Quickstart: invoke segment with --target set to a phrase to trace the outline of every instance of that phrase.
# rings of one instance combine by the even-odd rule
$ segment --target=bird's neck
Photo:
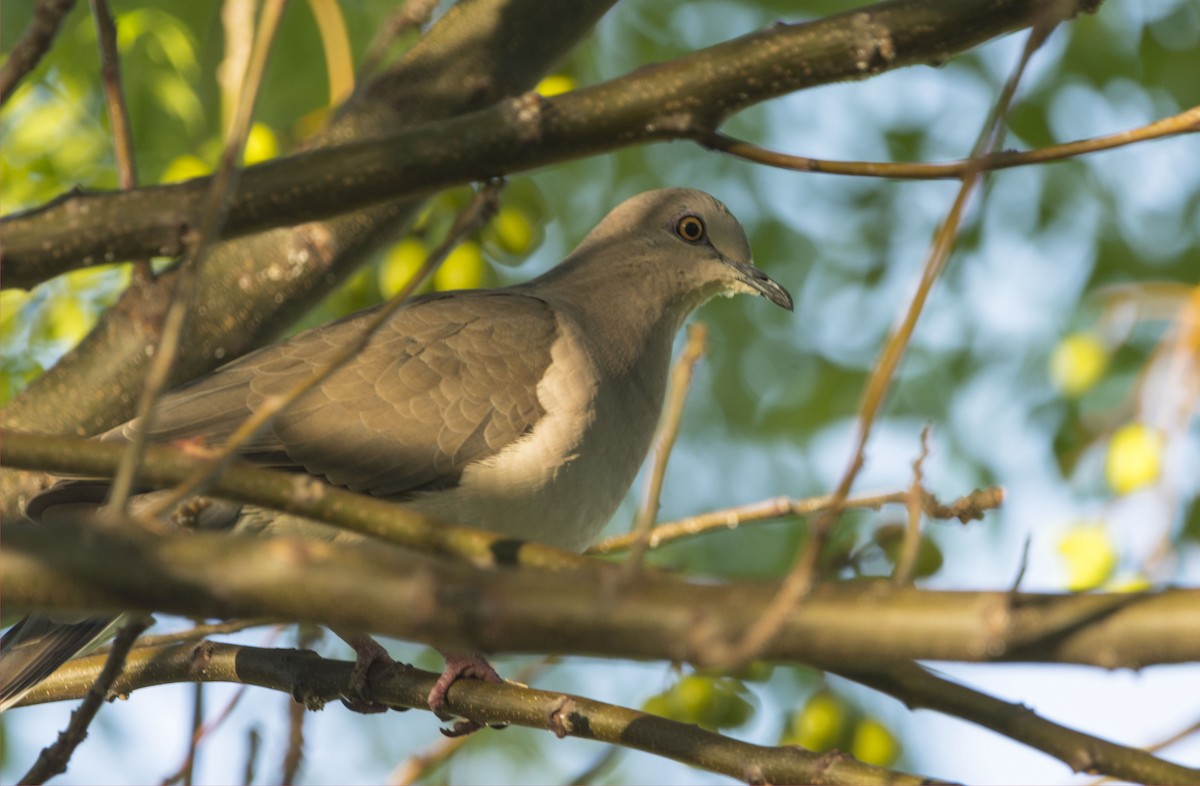
[[[669,282],[647,280],[647,266],[634,259],[617,257],[604,266],[575,264],[570,259],[526,285],[539,296],[551,301],[555,307],[571,315],[586,331],[596,359],[607,376],[654,376],[641,381],[656,390],[664,385],[675,335],[686,318],[699,303],[688,302],[673,292]]]

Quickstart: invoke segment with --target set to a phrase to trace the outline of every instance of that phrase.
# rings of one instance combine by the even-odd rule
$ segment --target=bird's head
[[[586,236],[568,263],[605,257],[607,274],[643,277],[645,287],[651,288],[684,312],[683,316],[713,297],[744,293],[761,296],[790,311],[794,305],[789,293],[755,265],[743,227],[722,203],[703,191],[671,187],[635,195],[615,208]]]

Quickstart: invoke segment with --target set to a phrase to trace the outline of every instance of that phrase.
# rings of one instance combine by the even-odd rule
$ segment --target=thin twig
[[[182,772],[182,779],[184,786],[193,786],[196,758],[200,732],[203,727],[204,715],[204,684],[197,682],[193,688],[192,722],[185,767]]]
[[[16,85],[36,67],[51,46],[66,16],[74,7],[76,0],[38,0],[29,24],[0,67],[0,107],[14,94]]]
[[[231,140],[232,126],[240,99],[244,92],[243,87],[253,49],[257,0],[222,0],[220,16],[224,55],[216,69],[216,79],[220,94],[220,128],[222,139],[228,144]]]
[[[53,744],[42,750],[36,762],[19,782],[23,784],[40,784],[53,777],[66,771],[67,765],[74,751],[87,735],[87,730],[109,693],[114,683],[120,675],[127,656],[134,642],[150,623],[148,617],[138,617],[123,625],[117,634],[103,667],[79,707],[73,711],[68,725]]]
[[[107,0],[89,0],[97,35],[103,87],[109,119],[119,183],[122,189],[128,190],[138,187],[136,159],[128,111],[121,80],[120,60],[117,42],[117,31]],[[133,484],[138,460],[137,454],[131,453],[120,466],[110,493],[111,503],[123,509]],[[134,262],[134,277],[146,282],[151,276],[150,260],[142,259]]]
[[[981,180],[983,172],[976,166],[967,170],[946,219],[937,234],[924,267],[918,288],[902,320],[889,337],[868,381],[860,408],[858,433],[850,461],[833,494],[833,505],[815,520],[803,548],[773,601],[737,642],[726,648],[714,645],[714,663],[735,664],[748,661],[776,636],[795,606],[810,593],[817,580],[821,555],[855,479],[864,462],[865,448],[873,426],[929,294],[948,262],[969,197]],[[996,148],[1002,139],[1003,121],[1020,79],[1030,59],[1057,24],[1058,17],[1050,17],[1033,26],[1017,65],[1002,91],[974,146],[970,158],[975,159]]]
[[[1141,749],[1150,753],[1156,753],[1185,740],[1190,737],[1200,733],[1200,719],[1194,723],[1175,733],[1165,739],[1153,744],[1145,746]],[[1089,786],[1099,786],[1102,784],[1114,782],[1118,779],[1110,775],[1092,782]]]
[[[231,717],[233,711],[245,693],[246,685],[241,685],[224,707],[211,722],[203,723],[203,719],[194,717],[193,727],[186,758],[173,774],[163,779],[162,786],[169,786],[182,780],[186,783],[190,781],[198,748],[202,741],[209,736]],[[278,638],[282,628],[277,628],[265,638],[264,646],[271,646]],[[202,715],[202,704],[198,693],[195,707],[198,714]]]
[[[114,150],[118,179],[121,188],[127,190],[137,188],[138,182],[135,151],[127,104],[122,87],[119,52],[117,44],[117,30],[107,0],[89,0],[96,30],[100,56],[101,74]],[[149,259],[140,259],[133,262],[132,276],[135,281],[148,281],[153,276]]]
[[[304,760],[304,725],[307,714],[307,710],[304,704],[293,699],[287,703],[287,745],[282,764],[282,772],[280,782],[283,786],[291,786],[295,783],[297,775]]]
[[[274,624],[278,624],[279,620],[268,618],[253,618],[249,619],[232,620],[227,622],[197,625],[186,630],[170,633],[141,637],[138,642],[138,647],[151,646],[165,646],[203,639],[213,635],[237,632],[250,628]],[[106,648],[98,648],[96,652],[103,652]]]
[[[239,164],[271,49],[287,0],[272,0],[263,6],[253,53],[245,71],[244,88],[221,161],[213,180],[191,251],[183,263],[162,328],[161,335],[145,379],[135,424],[132,429],[127,455],[118,474],[119,485],[115,484],[110,503],[122,511],[126,509],[146,441],[146,434],[151,430],[155,406],[166,386],[176,358],[198,270],[209,248],[217,241],[240,170]],[[155,526],[148,516],[138,519],[148,526]]]
[[[122,189],[137,188],[138,181],[132,134],[127,106],[122,88],[119,55],[116,42],[117,30],[106,0],[89,0],[96,30],[100,57],[102,81],[113,144],[119,183]]]
[[[658,512],[667,463],[678,435],[684,407],[696,365],[705,352],[707,339],[707,329],[703,323],[696,322],[689,325],[685,348],[672,370],[666,404],[654,442],[652,464],[646,482],[646,489],[635,519],[632,531],[634,538],[626,563],[629,571],[637,571],[640,567],[649,542],[651,532]]]
[[[598,756],[581,771],[568,782],[569,786],[584,786],[600,782],[601,777],[619,761],[624,749],[617,746],[611,746]]]
[[[457,753],[465,744],[477,738],[478,734],[468,734],[452,737],[443,737],[425,750],[408,757],[395,768],[388,779],[390,786],[408,786],[447,761]]]
[[[239,702],[246,692],[247,686],[241,684],[216,718],[209,722],[194,727],[189,744],[189,749],[184,761],[176,771],[162,780],[162,786],[169,786],[189,777],[194,764],[196,753],[200,743],[228,719]]]
[[[281,394],[266,397],[260,408],[248,417],[219,449],[213,452],[188,479],[171,489],[141,515],[148,518],[157,517],[197,490],[205,481],[221,471],[227,462],[236,455],[238,448],[286,407],[327,378],[359,353],[376,333],[404,304],[412,293],[436,268],[462,238],[486,222],[495,211],[503,181],[496,180],[489,183],[479,191],[457,217],[454,224],[439,246],[432,250],[421,267],[389,302],[375,314],[355,340],[346,344],[317,372]]]
[[[925,494],[923,483],[923,465],[929,453],[929,441],[930,427],[927,423],[922,430],[920,438],[920,451],[913,463],[913,477],[906,502],[907,512],[907,526],[899,557],[896,562],[892,578],[893,582],[899,585],[911,584],[914,575],[921,542],[921,524]]]
[[[304,758],[304,723],[307,709],[303,702],[292,700],[287,704],[288,726],[288,744],[282,761],[280,783],[284,786],[290,786],[295,782]],[[302,624],[297,631],[297,648],[301,650],[309,650],[320,635],[318,627]]]
[[[941,163],[835,161],[781,153],[714,131],[706,132],[694,140],[704,147],[742,159],[786,170],[877,178],[915,180],[961,179],[971,167],[984,172],[1066,160],[1088,154],[1110,150],[1144,141],[1200,131],[1200,105],[1174,115],[1125,131],[1024,151],[1002,151],[989,153],[977,158]]]
[[[1032,542],[1032,536],[1027,534],[1024,539],[1016,573],[1009,592],[1014,595],[1018,593],[1028,567]]]
[[[255,777],[256,765],[261,738],[260,734],[257,727],[251,727],[247,734],[247,751],[245,765],[243,771],[243,786],[250,786],[254,783]]]
[[[1144,749],[1151,752],[1157,752],[1177,744],[1194,735],[1200,734],[1200,719],[1196,722],[1173,734],[1165,739],[1151,745],[1145,747]]]
[[[832,494],[802,499],[795,499],[783,496],[700,514],[657,526],[650,531],[648,547],[652,549],[673,541],[694,537],[716,530],[731,530],[745,524],[774,520],[788,516],[807,516],[827,509],[834,503]],[[958,519],[964,522],[980,519],[985,511],[998,508],[1004,499],[1001,487],[989,487],[969,494],[946,505],[927,492],[922,497],[922,510],[927,517],[938,519]],[[884,505],[908,503],[910,491],[887,492],[849,497],[841,503],[842,509],[878,509]],[[633,532],[607,538],[592,545],[585,553],[591,555],[614,553],[630,548],[636,537]]]

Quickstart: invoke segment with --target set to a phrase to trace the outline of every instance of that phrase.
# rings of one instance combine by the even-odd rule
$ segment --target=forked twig
[[[907,525],[899,557],[896,561],[892,579],[898,585],[911,584],[915,570],[920,548],[924,490],[923,481],[923,465],[929,453],[929,440],[930,428],[928,424],[922,429],[920,441],[921,445],[918,456],[913,463],[913,477],[906,502],[907,514]]]
[[[648,548],[656,548],[670,542],[702,535],[717,530],[730,530],[746,524],[773,520],[788,516],[806,516],[829,509],[835,503],[832,494],[802,499],[795,499],[783,496],[700,514],[660,525],[649,530]],[[948,504],[943,503],[927,492],[922,493],[922,510],[927,517],[938,519],[958,519],[964,523],[981,518],[985,511],[997,508],[1003,503],[1004,491],[999,486],[974,491]],[[912,492],[902,491],[852,496],[841,502],[841,509],[877,509],[887,504],[906,504]],[[631,532],[607,538],[592,545],[585,553],[593,555],[614,553],[630,548],[637,536]]]

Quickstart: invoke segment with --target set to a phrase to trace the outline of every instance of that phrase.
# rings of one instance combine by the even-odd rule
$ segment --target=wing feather
[[[537,397],[537,386],[550,364],[550,350],[558,332],[554,312],[542,300],[523,294],[492,291],[427,297],[404,307],[387,322],[357,356],[296,402],[242,447],[243,457],[271,466],[301,470],[324,477],[336,485],[381,496],[403,498],[416,490],[453,487],[467,464],[489,456],[525,435],[545,413]],[[280,394],[320,368],[365,325],[372,312],[364,312],[249,354],[163,397],[149,438],[157,442],[197,437],[219,445],[271,395]],[[125,438],[128,424],[109,433],[106,438]]]

